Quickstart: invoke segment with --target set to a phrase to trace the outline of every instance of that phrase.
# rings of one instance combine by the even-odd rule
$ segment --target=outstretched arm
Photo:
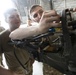
[[[19,28],[15,30],[12,32],[11,33],[9,37],[13,39],[20,39],[27,38],[31,36],[36,35],[41,33],[39,26],[28,26],[30,27],[23,28]]]
[[[59,21],[60,23],[60,18],[54,10],[49,11],[51,12],[44,12],[41,19],[39,23],[39,25],[31,26],[24,28],[19,28],[15,30],[12,32],[11,33],[9,37],[13,39],[20,39],[27,38],[31,36],[41,34],[47,32],[49,28],[53,27],[57,27],[61,25],[60,24]]]

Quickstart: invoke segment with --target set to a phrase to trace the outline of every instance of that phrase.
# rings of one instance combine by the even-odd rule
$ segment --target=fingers
[[[57,15],[56,11],[52,10],[42,13],[44,14],[44,17],[48,17],[55,16]]]
[[[61,23],[50,23],[49,25],[52,27],[61,27]]]
[[[58,16],[54,16],[50,17],[48,17],[44,20],[48,23],[56,23],[60,22],[60,17]]]
[[[52,10],[49,12],[45,12],[42,14],[42,18],[46,18],[48,22],[50,19],[51,22],[55,21],[59,22],[60,20],[60,16],[55,12],[57,11]]]
[[[60,15],[57,14],[56,11],[52,10],[49,12],[45,12],[43,13],[44,17],[44,18],[49,17],[55,17],[56,16],[60,18]]]
[[[51,12],[45,12],[43,13],[39,23],[41,26],[41,30],[43,31],[47,31],[49,28],[54,27],[61,27],[60,18],[60,16],[53,10],[49,11]]]
[[[48,24],[50,24],[53,28],[55,26],[56,27],[60,27],[61,23],[60,25],[60,16],[53,10],[49,11],[51,12],[44,12],[42,16],[43,19],[44,17],[44,21]]]

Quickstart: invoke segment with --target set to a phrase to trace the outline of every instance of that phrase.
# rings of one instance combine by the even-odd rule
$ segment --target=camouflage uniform
[[[1,32],[0,37],[0,54],[4,53],[5,59],[6,59],[6,63],[8,67],[8,69],[14,72],[18,75],[32,75],[32,61],[30,60],[34,60],[30,57],[30,54],[25,50],[21,49],[9,44],[10,38],[9,37],[10,31],[8,30],[3,30],[5,31]],[[22,64],[23,64],[25,68],[22,67],[17,59],[18,58],[19,59]],[[15,52],[14,53],[14,51],[15,51]],[[15,56],[15,54],[16,54],[16,55]],[[17,58],[16,59],[16,57],[17,57]]]

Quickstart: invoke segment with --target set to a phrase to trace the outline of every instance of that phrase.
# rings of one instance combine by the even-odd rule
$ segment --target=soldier
[[[53,27],[61,26],[59,24],[60,19],[59,21],[59,16],[57,14],[54,10],[52,10],[49,12],[44,12],[43,8],[42,7],[38,5],[35,5],[31,7],[30,10],[30,18],[32,22],[36,22],[33,24],[31,24],[33,25],[28,27],[32,29],[29,30],[32,32],[28,33],[28,35],[25,33],[28,32],[26,29],[20,29],[20,28],[14,31],[10,34],[10,37],[13,39],[19,39],[26,38],[30,36],[37,35],[42,33],[46,33],[44,32],[48,31],[49,28]],[[43,73],[44,71],[44,75],[52,75],[50,74],[57,75],[61,75],[63,74],[58,71],[54,69],[46,64],[43,63],[43,68],[44,66],[43,71],[44,69]],[[35,27],[38,26],[40,25],[42,26],[38,27],[40,28],[35,30]],[[25,32],[23,34],[19,34],[22,32]],[[57,21],[55,22],[53,24],[53,21]],[[31,28],[34,27],[33,29]],[[40,30],[39,32],[37,31]],[[52,50],[54,50],[53,48]],[[54,17],[51,17],[52,16]],[[51,27],[50,26],[51,24]]]

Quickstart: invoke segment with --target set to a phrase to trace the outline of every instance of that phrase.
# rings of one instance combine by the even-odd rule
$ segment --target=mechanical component
[[[43,62],[51,66],[52,67],[53,67],[63,73],[67,75],[75,75],[76,73],[76,57],[75,59],[76,55],[76,49],[75,51],[76,47],[76,35],[74,31],[76,28],[76,20],[73,20],[71,14],[72,12],[68,9],[62,11],[62,15],[61,19],[62,25],[61,30],[62,28],[62,32],[59,33],[55,32],[55,29],[49,29],[49,32],[48,32],[44,34],[43,34],[33,37],[27,39],[17,40],[12,40],[12,42],[10,42],[10,44],[15,45],[17,47],[22,48],[26,50],[26,48],[29,53],[30,51],[30,53],[34,58],[35,59],[39,61]],[[45,48],[49,46],[48,45],[53,47],[54,46],[55,48],[56,46],[55,51],[50,51],[44,50],[44,46]],[[46,38],[50,37],[51,35],[51,38],[54,34],[55,36],[55,34],[59,36],[58,37],[50,41],[50,42],[46,40]],[[73,29],[69,29],[69,26],[73,27],[71,28]],[[44,38],[45,40],[42,41],[42,38]],[[48,61],[50,62],[47,62]]]

